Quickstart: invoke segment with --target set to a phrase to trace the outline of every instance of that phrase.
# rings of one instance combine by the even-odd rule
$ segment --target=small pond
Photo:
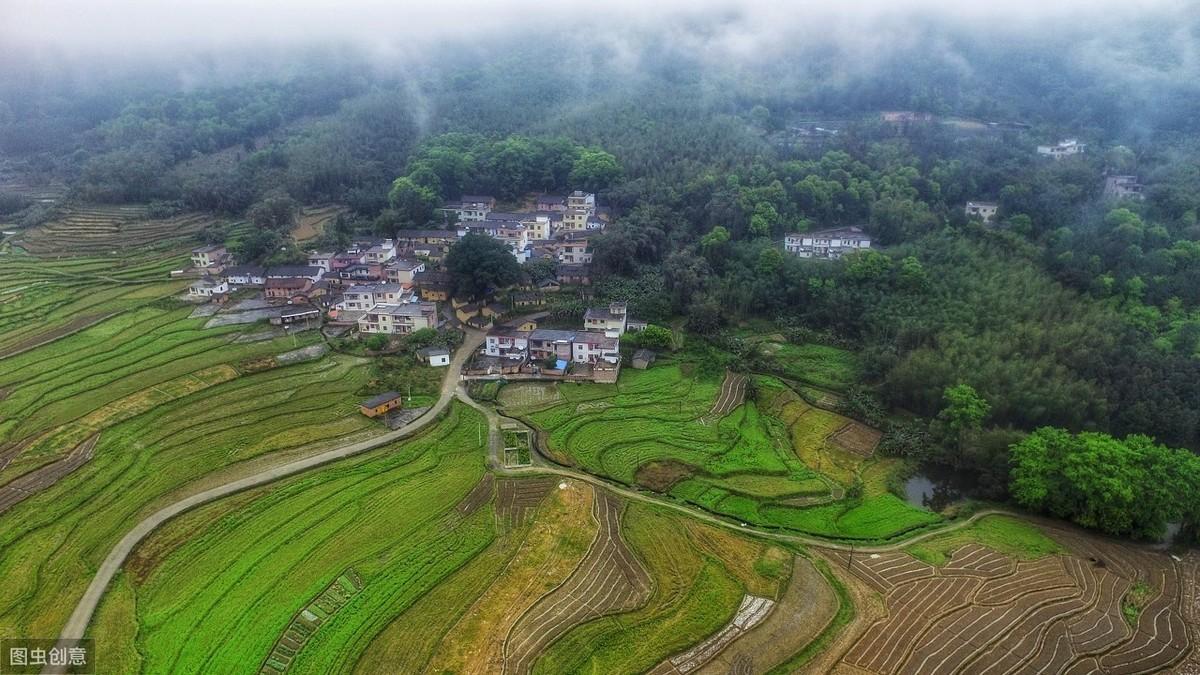
[[[975,477],[970,473],[939,465],[927,464],[921,466],[919,470],[905,482],[905,500],[915,506],[937,512],[954,503],[971,496],[977,489]]]

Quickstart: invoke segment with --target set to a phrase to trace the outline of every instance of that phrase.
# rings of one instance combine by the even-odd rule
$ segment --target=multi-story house
[[[219,266],[225,264],[228,254],[225,246],[213,244],[200,247],[193,249],[191,253],[191,262],[194,268],[210,268]]]
[[[869,235],[865,234],[861,228],[851,226],[804,233],[790,234],[786,235],[784,245],[786,251],[803,258],[837,259],[849,252],[870,248],[871,242]]]
[[[589,221],[594,220],[596,213],[595,194],[576,191],[567,197],[567,204],[563,216],[561,230],[566,231],[587,231]]]
[[[448,202],[439,209],[446,216],[453,214],[459,222],[472,222],[485,220],[495,206],[495,200],[492,196],[476,195],[463,195],[458,202]]]
[[[358,330],[362,333],[385,334],[409,334],[417,330],[438,327],[436,303],[419,302],[400,304],[376,304],[357,319]]]
[[[425,271],[426,267],[423,261],[403,259],[398,258],[390,261],[385,265],[384,269],[385,277],[388,282],[406,284],[412,284],[416,274]]]
[[[360,261],[365,264],[374,263],[384,263],[396,256],[396,244],[394,240],[386,238],[383,242],[375,244],[365,249],[362,254]]]
[[[558,247],[558,261],[563,264],[574,265],[590,264],[592,260],[592,254],[588,237],[579,233],[568,233]]]
[[[587,308],[584,317],[584,327],[588,330],[598,331],[610,337],[619,337],[626,332],[628,319],[626,302],[612,302],[607,308]]]
[[[397,283],[382,283],[347,286],[343,290],[343,300],[342,305],[344,309],[355,311],[365,311],[376,305],[385,304],[405,304],[415,301],[412,291]]]

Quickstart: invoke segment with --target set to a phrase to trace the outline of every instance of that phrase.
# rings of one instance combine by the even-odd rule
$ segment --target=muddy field
[[[600,525],[598,532],[583,560],[566,581],[527,610],[510,632],[505,645],[505,674],[521,674],[529,672],[537,656],[548,646],[575,626],[593,618],[630,610],[642,604],[649,595],[652,583],[647,572],[620,536],[621,504],[616,498],[603,491],[597,491],[593,505],[593,515]]]
[[[503,478],[496,481],[497,489],[496,517],[500,523],[510,527],[517,527],[527,522],[550,489],[556,484],[555,478],[547,477],[525,479]]]
[[[828,553],[836,564],[884,596],[888,614],[872,624],[841,657],[842,672],[905,673],[1160,673],[1185,660],[1194,643],[1185,620],[1185,585],[1195,576],[1195,565],[1183,564],[1168,555],[1065,530],[1045,530],[1071,552],[1067,555],[1050,555],[1034,561],[1018,561],[975,543],[956,549],[947,565],[935,568],[902,552],[867,554]],[[1135,585],[1147,589],[1150,597],[1132,621],[1121,610],[1128,593]]]

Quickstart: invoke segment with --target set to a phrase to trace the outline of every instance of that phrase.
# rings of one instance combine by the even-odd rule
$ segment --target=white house
[[[264,268],[254,265],[239,265],[226,268],[223,272],[223,277],[228,284],[232,287],[253,286],[261,286],[265,284],[266,278]]]
[[[190,285],[188,292],[189,296],[198,297],[210,297],[215,294],[226,293],[229,289],[229,285],[224,279],[207,276]]]
[[[999,207],[998,203],[989,202],[967,201],[964,211],[968,217],[979,217],[984,223],[989,223],[995,220]]]
[[[1038,145],[1037,150],[1038,155],[1059,159],[1080,154],[1084,151],[1086,144],[1079,143],[1076,139],[1067,139],[1053,145]]]
[[[426,270],[426,266],[424,262],[415,260],[397,259],[393,259],[387,263],[384,269],[386,278],[389,282],[405,284],[412,284],[416,274]]]
[[[444,347],[427,347],[417,351],[421,359],[433,367],[442,367],[450,365],[450,350]]]
[[[606,308],[587,308],[584,317],[584,326],[586,330],[598,331],[610,337],[619,337],[626,332],[628,319],[626,302],[613,302]]]
[[[614,365],[620,361],[619,346],[619,338],[596,331],[585,330],[577,332],[572,343],[572,360],[577,363],[595,363],[601,361]]]
[[[790,234],[786,235],[784,245],[785,251],[803,258],[837,259],[846,253],[871,247],[871,239],[861,228],[851,226],[804,233]]]

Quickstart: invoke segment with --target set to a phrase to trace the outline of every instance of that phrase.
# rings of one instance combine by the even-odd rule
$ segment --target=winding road
[[[714,525],[768,539],[829,549],[867,553],[892,551],[925,539],[964,527],[987,515],[998,514],[1020,515],[1000,509],[983,510],[967,518],[895,543],[875,546],[850,545],[802,535],[765,531],[731,522],[704,511],[662,499],[589,474],[539,460],[534,466],[515,468],[505,468],[497,450],[501,417],[496,411],[473,400],[460,385],[460,375],[465,364],[484,340],[484,332],[466,329],[466,337],[450,364],[437,401],[428,411],[404,427],[367,440],[343,446],[256,473],[183,498],[143,519],[116,544],[102,563],[60,634],[59,641],[64,644],[83,638],[90,622],[108,586],[134,548],[163,523],[197,506],[316,467],[365,452],[417,433],[436,420],[452,399],[457,398],[486,415],[489,425],[489,444],[488,463],[494,472],[501,475],[556,475],[587,482],[633,500],[668,508]]]
[[[99,567],[92,581],[60,633],[59,642],[81,639],[106,589],[130,553],[143,539],[168,520],[202,504],[280,479],[330,462],[360,454],[414,434],[434,422],[454,397],[462,367],[484,341],[484,332],[466,329],[466,337],[451,362],[437,402],[425,413],[404,427],[367,440],[343,446],[250,475],[186,497],[163,508],[142,520],[117,543]]]

